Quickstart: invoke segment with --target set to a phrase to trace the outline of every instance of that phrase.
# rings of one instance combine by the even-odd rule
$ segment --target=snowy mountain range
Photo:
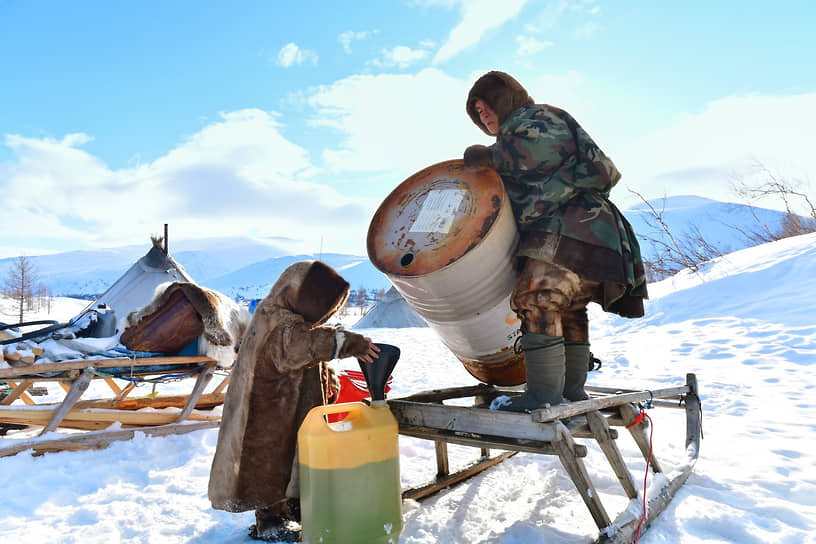
[[[281,239],[262,240],[238,237],[171,242],[170,253],[198,283],[236,298],[251,299],[265,296],[282,271],[293,262],[306,259],[320,259],[339,271],[355,290],[362,286],[369,290],[388,289],[391,285],[387,278],[371,264],[367,256],[332,253],[312,254],[291,254]],[[695,196],[674,196],[649,202],[676,236],[686,236],[694,227],[724,253],[752,246],[742,232],[757,230],[761,222],[773,227],[778,226],[784,217],[784,212],[717,201]],[[147,239],[145,244],[108,249],[77,251],[30,257],[40,281],[49,287],[53,295],[91,298],[103,292],[140,257],[150,249],[151,245]],[[661,238],[666,236],[654,226],[653,215],[646,202],[623,211],[641,239],[641,249],[647,261],[655,250],[647,238]],[[7,268],[14,258],[0,259],[0,277],[5,277]]]

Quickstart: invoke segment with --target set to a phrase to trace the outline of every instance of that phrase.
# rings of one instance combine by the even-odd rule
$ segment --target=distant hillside
[[[368,289],[388,289],[391,285],[387,278],[370,263],[367,257],[332,253],[291,255],[276,245],[247,238],[218,238],[212,239],[177,242],[171,255],[197,283],[225,293],[234,298],[251,299],[265,296],[284,269],[297,260],[311,260],[320,258],[341,273],[354,290],[362,286]],[[151,247],[149,240],[144,246],[134,246],[88,251],[76,251],[40,256],[29,257],[35,267],[39,279],[50,288],[54,296],[94,297],[104,292]],[[7,268],[14,258],[0,259],[0,278],[5,276]]]
[[[368,289],[388,289],[391,285],[387,278],[372,265],[366,256],[331,253],[294,255],[285,249],[285,239],[260,240],[241,237],[219,238],[183,241],[173,241],[171,236],[170,253],[198,283],[237,298],[249,299],[265,296],[280,274],[288,265],[298,260],[320,258],[339,271],[355,289],[363,286]],[[650,201],[651,205],[659,212],[675,236],[686,236],[695,225],[708,241],[716,245],[725,253],[751,246],[750,242],[739,232],[758,229],[757,218],[773,228],[779,225],[786,214],[778,211],[716,201],[694,196],[678,196]],[[56,254],[30,257],[40,278],[56,296],[94,296],[102,293],[151,248],[147,239],[143,246],[132,246],[90,251],[74,251]],[[647,238],[665,239],[665,234],[650,224],[652,215],[645,203],[623,210],[639,237],[643,254],[647,260],[654,255],[654,248]],[[0,259],[0,279],[5,278],[7,266],[14,258]]]
[[[352,289],[357,289],[362,286],[369,290],[374,289],[388,289],[391,285],[387,278],[370,263],[367,257],[341,254],[322,253],[322,255],[306,254],[274,258],[255,263],[218,278],[205,282],[206,286],[238,299],[260,298],[266,296],[279,276],[289,265],[302,260],[314,260],[318,258],[336,270],[348,281]]]
[[[759,230],[763,222],[772,229],[778,228],[786,215],[784,212],[734,203],[727,203],[696,196],[673,196],[648,202],[658,212],[675,238],[687,238],[693,235],[693,228],[697,228],[705,240],[719,249],[724,254],[754,245],[743,233]],[[653,213],[645,202],[622,211],[638,235],[644,259],[649,260],[654,258],[658,249],[648,238],[671,243],[668,237],[656,222]]]

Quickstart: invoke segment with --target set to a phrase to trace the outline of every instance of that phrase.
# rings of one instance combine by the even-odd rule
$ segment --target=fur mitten
[[[476,144],[468,147],[464,152],[463,160],[465,167],[481,169],[482,168],[493,168],[493,153],[491,148],[483,145]]]
[[[356,357],[363,357],[368,354],[369,348],[369,341],[363,336],[359,334],[345,331],[345,338],[343,342],[337,358]]]

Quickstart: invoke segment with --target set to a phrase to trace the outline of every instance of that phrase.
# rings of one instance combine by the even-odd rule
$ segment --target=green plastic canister
[[[402,529],[400,477],[399,471],[398,424],[385,401],[372,401],[371,407],[359,401],[316,407],[309,412],[298,432],[299,463],[303,542],[314,544],[378,544],[397,543]],[[349,413],[341,422],[329,423],[326,416],[342,412]]]

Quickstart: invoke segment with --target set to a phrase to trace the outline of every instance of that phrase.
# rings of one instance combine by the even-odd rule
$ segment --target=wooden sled
[[[701,411],[695,374],[688,374],[685,386],[649,391],[623,391],[604,388],[584,388],[592,396],[589,400],[540,409],[528,414],[494,411],[476,406],[487,406],[493,398],[509,392],[495,386],[483,385],[435,390],[387,400],[398,422],[400,434],[436,441],[437,476],[434,481],[421,487],[404,490],[403,498],[420,499],[474,475],[520,451],[558,456],[600,530],[596,543],[632,543],[641,523],[640,517],[634,517],[631,511],[642,511],[642,496],[615,442],[618,437],[617,427],[626,427],[653,471],[667,475],[668,482],[647,503],[647,513],[642,524],[641,532],[662,512],[689,476],[698,458],[701,434]],[[649,422],[641,417],[641,402],[656,407],[684,407],[686,415],[685,462],[668,474],[650,450]],[[602,504],[582,460],[587,454],[587,447],[575,439],[591,439],[597,442],[629,499],[638,503],[637,509],[625,508],[613,522]],[[448,471],[447,443],[481,448],[481,460],[453,474]],[[445,405],[446,400],[474,397],[474,407]],[[490,457],[490,448],[509,451],[496,457]]]
[[[0,426],[6,424],[14,428],[22,426],[43,426],[38,436],[64,429],[89,431],[85,433],[71,433],[55,439],[9,440],[0,441],[0,457],[13,455],[31,448],[37,454],[52,451],[103,448],[115,440],[127,440],[139,431],[155,435],[179,433],[217,426],[221,416],[199,411],[223,404],[229,376],[224,377],[211,393],[202,394],[216,371],[217,360],[204,356],[173,356],[134,359],[128,358],[65,361],[4,369],[0,369],[0,381],[11,390],[0,402]],[[179,395],[132,398],[127,397],[136,387],[138,378],[152,378],[196,379],[188,395]],[[58,382],[66,392],[62,402],[48,404],[35,402],[27,392],[38,382]],[[80,400],[92,381],[102,379],[114,393],[110,399]],[[115,381],[116,375],[128,379],[128,385],[121,389]],[[126,430],[102,431],[117,422]],[[12,405],[18,398],[23,403]],[[155,410],[139,411],[149,407]]]

